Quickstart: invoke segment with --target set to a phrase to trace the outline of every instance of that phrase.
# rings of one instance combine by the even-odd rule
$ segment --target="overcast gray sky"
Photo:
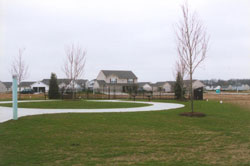
[[[65,77],[62,71],[62,66],[65,59],[65,46],[74,43],[79,43],[83,48],[87,50],[87,59],[83,78],[90,79],[95,79],[99,71],[103,69],[118,70],[132,70],[138,77],[140,81],[149,81],[154,82],[174,79],[173,72],[174,66],[177,56],[175,47],[174,24],[178,22],[181,16],[181,12],[180,5],[185,2],[181,0],[87,0],[0,0],[0,81],[6,81],[11,80],[10,67],[13,60],[18,53],[18,48],[26,48],[24,54],[24,58],[29,67],[29,76],[27,80],[40,80],[44,78],[49,78],[51,72],[55,72],[59,78]],[[250,78],[250,0],[188,0],[190,7],[198,13],[199,17],[207,28],[207,31],[210,36],[210,43],[208,57],[194,75],[195,79],[204,79],[219,78],[223,79],[238,78]]]

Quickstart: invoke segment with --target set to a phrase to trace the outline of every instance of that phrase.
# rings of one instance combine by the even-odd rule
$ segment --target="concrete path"
[[[167,103],[153,102],[144,102],[132,101],[112,100],[89,100],[92,101],[104,102],[102,101],[109,102],[122,102],[141,103],[152,104],[152,106],[139,107],[129,108],[119,108],[99,109],[45,109],[25,108],[18,108],[18,117],[20,117],[32,115],[46,114],[65,113],[99,113],[118,112],[132,112],[149,111],[166,110],[170,109],[174,109],[184,107],[184,105],[180,104]],[[0,123],[7,121],[12,119],[12,108],[10,107],[0,107]],[[32,100],[30,101],[19,101],[22,102],[50,102],[48,101],[41,101],[43,100],[37,101]],[[11,101],[3,101],[5,102],[0,102],[1,103],[11,103]]]

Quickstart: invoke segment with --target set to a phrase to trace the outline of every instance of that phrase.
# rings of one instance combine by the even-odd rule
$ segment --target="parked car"
[[[34,92],[34,90],[32,89],[25,89],[20,92],[22,94],[33,94]]]

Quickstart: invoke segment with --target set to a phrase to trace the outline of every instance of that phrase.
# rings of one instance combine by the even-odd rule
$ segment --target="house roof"
[[[57,79],[58,86],[59,85],[63,83],[67,85],[70,84],[70,79]],[[77,82],[76,83],[81,86],[84,86],[87,81],[86,79],[79,79],[75,81]],[[44,82],[42,83],[49,85],[50,79],[44,79],[40,82]]]
[[[175,81],[162,81],[160,82],[156,82],[154,85],[154,86],[159,87],[163,86],[165,83],[169,83],[172,87],[175,83]]]
[[[30,82],[21,82],[19,86],[22,87],[28,87],[32,84],[36,82],[33,81],[28,81]]]
[[[190,80],[183,80],[184,86],[188,87],[190,84]],[[198,81],[202,84],[202,88],[203,87],[206,85],[201,82],[202,81],[196,80],[192,80],[192,84],[193,83],[197,81]]]
[[[9,89],[10,87],[11,89],[12,83],[13,82],[2,82],[5,86],[5,87]]]
[[[87,81],[89,80],[83,79],[79,79],[75,81],[77,82],[76,83],[81,86],[85,86]]]
[[[131,71],[117,70],[101,70],[106,77],[110,76],[111,75],[116,75],[118,78],[123,79],[137,79],[136,75]]]
[[[57,83],[59,84],[63,83],[68,84],[70,83],[70,79],[57,79]],[[40,82],[42,82],[47,85],[49,85],[50,81],[50,79],[44,79]]]
[[[151,85],[149,86],[153,85],[149,82],[138,82],[137,85],[138,83],[138,87],[142,87],[146,84]]]

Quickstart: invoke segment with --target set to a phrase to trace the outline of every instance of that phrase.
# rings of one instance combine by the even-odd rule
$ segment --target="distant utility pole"
[[[13,119],[16,120],[18,119],[18,114],[17,109],[18,109],[17,94],[17,79],[18,79],[17,75],[13,75],[12,91],[13,108]]]

